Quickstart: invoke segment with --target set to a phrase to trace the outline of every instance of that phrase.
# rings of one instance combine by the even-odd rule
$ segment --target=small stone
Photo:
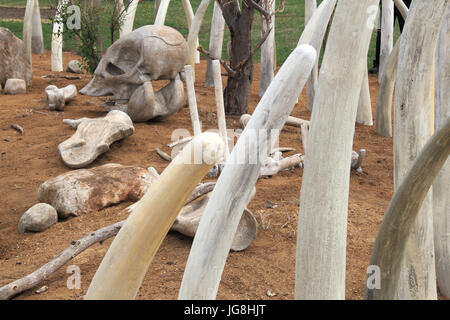
[[[269,289],[266,294],[268,295],[266,296],[272,297],[276,296],[276,293],[273,292],[272,289]]]
[[[80,62],[77,60],[70,60],[68,64],[66,70],[66,72],[74,73],[79,74],[83,73],[83,71],[81,67]]]
[[[5,84],[4,93],[7,94],[25,94],[26,92],[26,84],[25,80],[19,79],[8,79]]]
[[[20,219],[18,227],[20,233],[31,232],[40,232],[46,229],[57,222],[58,217],[57,212],[51,205],[44,203],[38,203],[29,209],[24,213]]]

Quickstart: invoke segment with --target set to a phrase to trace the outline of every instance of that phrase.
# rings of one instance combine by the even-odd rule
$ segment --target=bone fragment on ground
[[[77,89],[75,85],[71,84],[63,88],[59,88],[53,85],[50,85],[45,88],[46,97],[47,105],[47,109],[52,110],[56,110],[60,111],[64,110],[65,104],[71,101],[76,97],[77,93]]]
[[[158,177],[158,175],[153,168],[147,169],[131,166],[123,166],[119,164],[108,164],[90,169],[85,169],[73,170],[50,179],[41,184],[38,190],[38,201],[50,204],[56,209],[60,218],[65,218],[93,212],[113,204],[117,204],[123,201],[138,201]]]
[[[81,168],[86,166],[93,162],[97,157],[103,153],[108,151],[111,144],[118,140],[125,138],[133,134],[135,130],[130,118],[125,112],[114,110],[108,113],[104,118],[83,118],[76,120],[66,119],[62,121],[77,129],[74,135],[58,145],[58,151],[65,165],[71,168]]]
[[[191,203],[183,207],[171,228],[172,231],[176,231],[182,234],[192,238],[194,237],[196,232],[205,208],[210,198],[211,192],[206,195],[206,196],[199,200]],[[253,240],[257,231],[257,223],[251,211],[246,208],[243,213],[242,217],[240,221],[230,250],[237,251],[241,251],[247,248]]]

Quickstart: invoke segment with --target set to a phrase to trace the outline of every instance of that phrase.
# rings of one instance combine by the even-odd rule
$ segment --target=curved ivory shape
[[[187,41],[189,47],[189,51],[188,64],[192,66],[193,70],[194,79],[195,81],[195,65],[197,48],[198,40],[198,34],[205,14],[211,0],[202,0],[197,10],[190,26]]]
[[[316,52],[320,53],[325,34],[330,20],[336,4],[337,0],[324,0],[314,12],[306,26],[299,40],[298,45],[303,44],[310,44],[315,48]],[[309,110],[312,110],[315,92],[317,91],[317,86],[318,82],[317,79],[318,76],[316,68],[313,68],[312,77],[308,80],[312,83],[307,88],[307,106]],[[315,80],[311,78],[316,78]],[[317,66],[318,60],[316,64]],[[313,84],[315,84],[313,88]]]
[[[310,122],[306,120],[300,118],[292,117],[294,116],[289,116],[286,121],[285,124],[287,126],[297,127],[300,128],[304,125],[305,125],[309,126]],[[245,128],[245,127],[251,118],[251,115],[247,114],[245,114],[241,116],[240,121],[241,128]]]
[[[215,93],[216,105],[216,110],[218,122],[218,127],[220,136],[223,140],[225,147],[225,155],[224,160],[226,161],[228,159],[230,151],[229,152],[228,139],[226,125],[225,111],[224,106],[223,93],[221,71],[221,66],[219,60],[214,60],[212,61],[214,80]]]
[[[421,206],[436,176],[448,158],[450,151],[450,117],[427,143],[417,158],[400,186],[395,193],[391,202],[385,214],[375,242],[370,261],[370,265],[380,267],[380,289],[366,289],[366,299],[376,300],[387,299],[392,300],[397,298],[397,288],[399,284],[402,261],[406,253],[406,244],[410,242],[415,222],[418,217]]]
[[[440,293],[450,299],[450,199],[449,195],[450,167],[450,160],[447,161],[439,173],[433,185],[433,209],[434,231],[435,258],[436,264],[436,275]],[[446,16],[443,21],[436,51],[436,70],[435,103],[435,131],[444,125],[446,119],[450,119],[450,19],[450,6],[448,6]]]
[[[45,49],[44,47],[42,26],[41,19],[41,18],[38,0],[35,0],[33,13],[32,26],[32,52],[40,54],[40,53],[44,53]]]
[[[382,11],[381,32],[381,36],[380,43],[381,41],[380,49],[378,81],[381,83],[382,75],[386,64],[389,58],[391,52],[393,48],[394,32],[394,2],[391,0],[382,0]]]
[[[371,104],[370,89],[369,83],[367,66],[366,66],[361,87],[360,94],[359,102],[357,110],[356,123],[372,126],[373,125],[372,108]]]
[[[188,105],[189,105],[191,121],[192,123],[194,136],[201,133],[201,129],[198,112],[196,97],[195,92],[193,75],[192,66],[188,65],[184,66],[184,71],[186,84],[188,100]]]
[[[321,69],[318,93],[315,98],[312,116],[300,198],[296,262],[295,299],[345,299],[346,246],[347,218],[350,169],[354,129],[358,102],[360,95],[360,85],[354,85],[362,83],[372,29],[367,26],[367,11],[370,6],[377,6],[380,0],[339,0],[335,12]]]
[[[25,13],[23,23],[23,28],[22,39],[25,45],[27,57],[31,65],[32,57],[32,48],[31,50],[32,44],[31,46],[32,39],[31,41],[32,35],[32,24],[34,9],[34,0],[27,0],[25,11]]]
[[[97,271],[90,285],[85,298],[86,300],[105,299],[134,299],[143,280],[149,266],[156,252],[186,201],[196,186],[209,170],[223,155],[223,144],[218,134],[204,133],[195,137],[169,165],[136,205],[112,243]],[[194,160],[199,157],[199,161],[194,165]]]
[[[211,26],[209,48],[210,55],[216,58],[220,59],[222,55],[223,39],[225,23],[222,12],[219,5],[215,1]],[[214,79],[212,67],[212,60],[208,58],[207,63],[207,69],[205,79],[205,86],[210,87],[214,86]]]
[[[406,6],[402,0],[393,0],[395,5],[400,12],[400,13],[405,21],[406,21],[408,14],[409,10],[407,6]]]
[[[268,26],[264,17],[261,17],[262,21],[262,30],[267,30],[272,27],[272,29],[269,35],[262,45],[261,47],[260,70],[259,96],[262,97],[273,79],[274,75],[274,66],[276,63],[274,54],[274,50],[276,50],[275,43],[275,14],[271,18],[271,22],[269,26]],[[263,8],[268,12],[273,13],[275,10],[275,1],[265,2],[263,0]]]
[[[57,9],[53,26],[51,45],[51,71],[56,72],[62,72],[63,70],[62,52],[63,42],[63,34],[64,24],[60,22],[61,17],[60,12],[62,8],[66,6],[68,0],[59,0],[58,3]]]
[[[132,0],[132,1],[129,5],[126,11],[122,25],[120,27],[119,33],[121,37],[133,31],[133,27],[136,10],[139,2],[139,0]]]
[[[189,0],[182,0],[182,3],[185,14],[187,19],[188,29],[191,27],[194,16],[193,10]],[[200,63],[200,52],[197,51],[196,54],[195,59],[195,63]],[[197,48],[199,45],[199,41],[197,36],[196,43],[197,41]]]
[[[423,1],[413,1],[406,22],[401,39],[396,83],[394,111],[394,190],[399,187],[411,168],[414,161],[432,133],[432,111],[434,92],[433,84],[434,74],[434,55],[440,26],[448,4],[448,0],[425,0]],[[406,246],[405,255],[398,288],[398,299],[437,299],[435,272],[432,208],[431,194],[429,194],[423,202],[421,210],[416,220],[412,233]]]
[[[162,0],[159,4],[156,16],[154,23],[154,25],[156,25],[160,26],[164,25],[170,0]]]
[[[318,76],[318,60],[314,67],[311,75],[306,85],[307,103],[307,107],[311,112],[313,105],[314,101],[315,91],[317,87]],[[317,8],[317,0],[305,0],[305,26],[309,22],[314,13]],[[320,52],[317,50],[316,48],[317,52]]]
[[[380,135],[386,137],[392,137],[392,98],[394,91],[396,75],[397,75],[398,59],[400,44],[400,38],[394,48],[385,67],[380,84],[378,95],[376,110],[376,132]]]
[[[295,104],[296,100],[304,86],[316,60],[316,52],[310,45],[303,45],[296,48],[284,63],[256,108],[250,121],[241,135],[228,160],[220,176],[196,233],[185,270],[179,294],[179,299],[214,299],[216,296],[224,266],[242,213],[250,199],[256,182],[260,174],[260,170],[278,137],[279,133]],[[254,155],[259,159],[251,159]]]

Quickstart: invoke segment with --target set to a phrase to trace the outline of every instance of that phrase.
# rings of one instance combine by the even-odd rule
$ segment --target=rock
[[[20,79],[11,79],[13,78],[6,80],[4,91],[5,94],[13,94],[11,95],[18,94],[25,94],[26,92],[26,83],[24,80]]]
[[[0,27],[0,85],[4,86],[8,78],[9,79],[25,79],[27,87],[31,85],[32,77],[32,70],[26,54],[26,50],[24,42],[18,38],[8,29]]]
[[[83,72],[82,68],[81,67],[80,62],[77,60],[72,60],[67,64],[66,71],[67,72],[79,74],[82,74]]]
[[[83,118],[76,120],[66,119],[62,121],[77,129],[74,135],[59,145],[58,150],[65,165],[71,168],[82,168],[90,164],[100,155],[108,151],[111,144],[116,141],[132,135],[135,130],[132,122],[130,118],[125,112],[114,110],[108,113],[105,117],[92,119],[88,118]]]
[[[57,212],[54,207],[46,203],[38,203],[30,208],[24,213],[20,219],[18,227],[20,233],[24,233],[28,231],[33,232],[40,232],[46,229],[57,222],[58,218]]]
[[[65,218],[97,211],[105,207],[125,201],[137,201],[144,195],[154,180],[159,176],[153,168],[146,169],[132,166],[123,166],[119,164],[108,164],[90,169],[85,169],[73,170],[48,180],[41,185],[38,190],[38,197],[39,201],[51,204],[56,210],[60,218]]]

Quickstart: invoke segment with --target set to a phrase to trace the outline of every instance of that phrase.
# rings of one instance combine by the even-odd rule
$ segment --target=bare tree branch
[[[223,60],[213,56],[201,46],[198,46],[197,50],[201,53],[208,57],[209,59],[214,60],[219,60],[219,62],[223,65],[226,70],[228,74],[228,76],[230,76],[232,77],[236,75],[236,71],[234,70]]]

